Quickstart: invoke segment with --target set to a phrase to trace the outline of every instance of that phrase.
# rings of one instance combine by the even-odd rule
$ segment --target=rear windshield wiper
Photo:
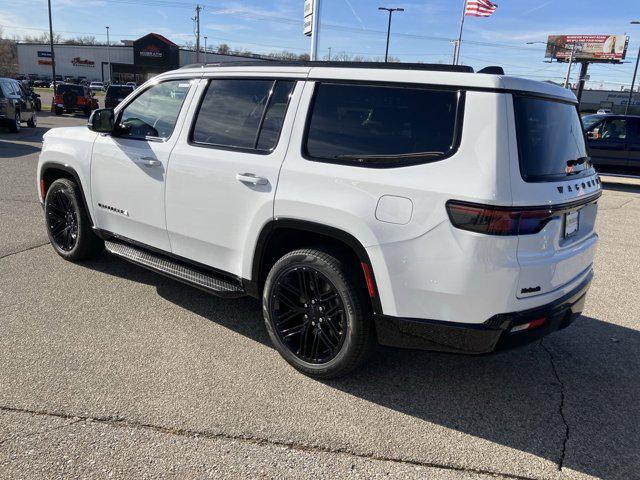
[[[578,158],[574,160],[570,160],[566,161],[567,169],[566,173],[570,175],[578,173],[589,168],[590,166],[590,157],[586,156]],[[577,170],[575,170],[572,168],[579,165],[585,165],[585,168]]]
[[[568,160],[566,163],[568,167],[584,164],[589,162],[590,158],[591,157],[585,156],[578,158],[574,160]]]
[[[435,157],[444,155],[445,152],[434,151],[430,152],[421,152],[400,154],[382,155],[368,155],[346,154],[335,155],[333,158],[339,160],[355,160],[363,163],[374,162],[381,162],[405,159],[412,159],[426,157]]]

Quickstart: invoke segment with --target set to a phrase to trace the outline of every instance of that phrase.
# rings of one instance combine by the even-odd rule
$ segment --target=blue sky
[[[544,45],[525,45],[529,41],[545,41],[547,34],[630,34],[631,40],[626,65],[593,65],[590,69],[592,88],[606,87],[618,89],[624,84],[630,84],[635,60],[640,44],[640,26],[629,25],[629,20],[640,19],[640,0],[498,0],[498,11],[490,18],[466,18],[464,39],[474,42],[463,45],[462,61],[477,68],[490,64],[502,64],[508,73],[540,80],[562,80],[566,66],[544,63]],[[377,10],[378,6],[404,7],[406,12],[394,15],[390,53],[403,61],[450,62],[452,47],[448,40],[456,37],[463,0],[323,0],[320,48],[322,54],[343,52],[368,57],[383,56],[387,16]],[[90,34],[105,40],[105,25],[110,25],[111,40],[134,39],[151,31],[163,34],[179,44],[194,40],[192,16],[195,3],[190,0],[53,0],[54,29],[66,37]],[[302,34],[303,0],[204,0],[201,20],[203,36],[207,35],[209,46],[225,42],[235,49],[247,49],[260,53],[287,50],[300,54],[309,50],[309,39]],[[6,36],[40,33],[48,28],[46,0],[1,0],[0,5],[0,26]],[[574,82],[578,72],[574,69]]]

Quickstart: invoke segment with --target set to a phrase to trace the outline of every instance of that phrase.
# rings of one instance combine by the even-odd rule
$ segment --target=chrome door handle
[[[146,157],[140,157],[138,163],[142,164],[143,166],[150,167],[158,167],[162,165],[162,162],[152,157],[148,157],[144,156]]]
[[[241,181],[239,182],[250,184],[255,186],[260,185],[264,185],[268,184],[268,179],[261,177],[256,176],[255,174],[249,173],[245,173],[243,174],[236,174],[236,180]]]

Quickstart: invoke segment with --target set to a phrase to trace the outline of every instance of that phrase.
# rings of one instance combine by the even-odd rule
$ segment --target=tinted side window
[[[137,138],[153,137],[166,138],[170,137],[173,131],[184,100],[191,84],[189,80],[176,80],[163,82],[150,87],[128,104],[121,113],[119,123],[127,129],[121,136]]]
[[[306,154],[313,159],[325,160],[342,163],[387,166],[398,166],[435,160],[447,156],[455,149],[459,99],[461,94],[457,91],[439,91],[413,87],[335,84],[318,84],[309,123],[306,144]]]
[[[222,80],[213,80],[209,83],[196,118],[192,136],[192,140],[196,143],[232,148],[270,150],[276,145],[294,82],[288,81],[226,79]]]
[[[591,128],[588,132],[588,136],[591,141],[625,142],[627,138],[627,120],[618,118],[606,119],[601,123]]]

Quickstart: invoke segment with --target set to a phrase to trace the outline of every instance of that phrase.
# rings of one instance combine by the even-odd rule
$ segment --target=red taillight
[[[40,182],[40,187],[41,199],[44,200],[46,195],[45,188],[45,183],[43,179],[41,179]]]
[[[452,201],[448,201],[446,206],[449,217],[454,226],[461,229],[491,235],[526,235],[540,232],[555,214],[549,209],[527,209],[491,206]]]

